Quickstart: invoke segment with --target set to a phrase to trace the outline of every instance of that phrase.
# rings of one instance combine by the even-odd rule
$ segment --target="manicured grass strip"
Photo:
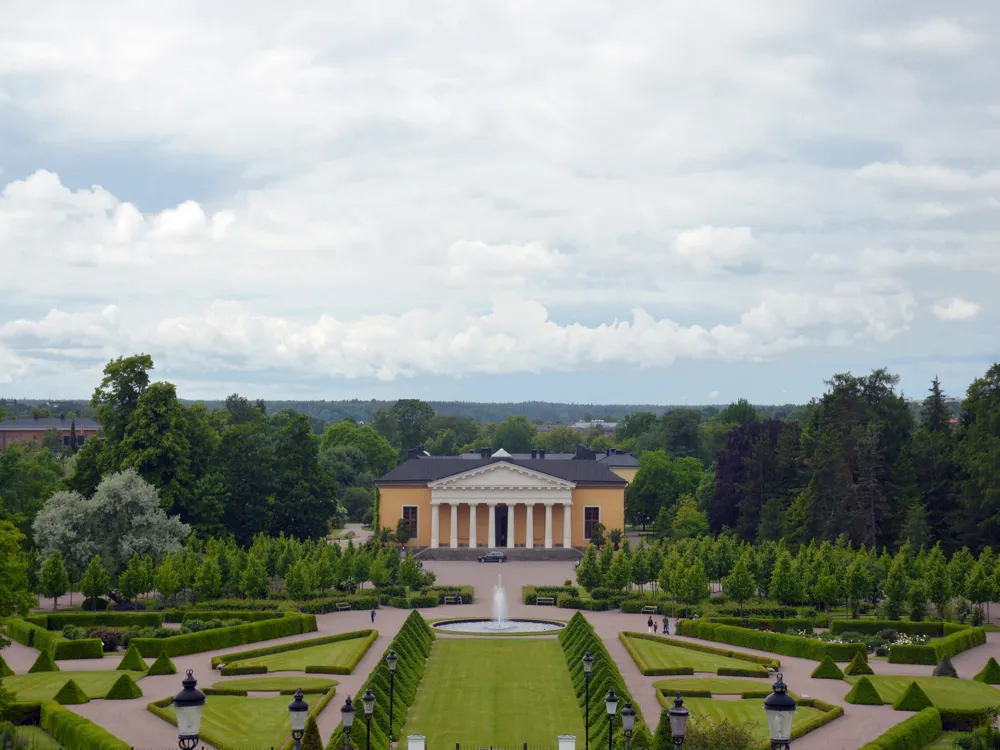
[[[285,696],[263,697],[244,697],[207,695],[200,733],[203,739],[217,748],[239,748],[280,747],[291,732],[288,711],[289,699]],[[158,708],[153,712],[176,725],[176,714],[172,704]]]
[[[671,699],[678,690],[683,694],[688,691],[707,691],[714,695],[738,695],[748,692],[755,692],[766,688],[770,693],[770,686],[752,679],[748,679],[721,677],[678,677],[654,682],[654,687]]]
[[[281,655],[331,644],[351,644],[342,648],[355,649],[348,661],[341,663],[318,661],[311,661],[299,667],[284,667],[287,669],[304,670],[305,666],[323,666],[331,668],[331,673],[349,674],[378,637],[378,630],[367,629],[265,647],[215,656],[212,660],[212,667],[216,669],[219,665],[244,667],[262,664],[263,657]],[[292,661],[299,658],[291,656]],[[276,668],[269,671],[278,671]],[[319,653],[314,651],[312,655]]]
[[[354,638],[280,653],[227,663],[226,667],[233,666],[237,667],[258,666],[266,667],[268,673],[284,671],[306,671],[307,667],[319,666],[342,670],[345,674],[349,673],[367,650],[371,641],[367,638]]]
[[[335,680],[315,677],[287,676],[277,676],[273,677],[233,679],[214,683],[211,687],[217,689],[230,689],[252,691],[293,691],[298,688],[312,692],[325,692],[339,683]]]
[[[690,674],[697,672],[716,673],[721,668],[758,672],[763,676],[767,675],[766,669],[750,662],[730,657],[677,646],[669,642],[636,637],[630,633],[622,633],[621,639],[642,673],[648,675]]]
[[[18,739],[25,743],[25,747],[31,750],[62,750],[62,745],[53,738],[38,726],[21,726],[16,729]]]
[[[88,670],[84,671],[70,671],[17,675],[3,679],[3,686],[15,693],[18,703],[35,703],[54,699],[56,695],[70,679],[76,682],[90,699],[103,698],[123,673],[117,671]],[[135,678],[139,679],[140,675],[136,673]]]
[[[967,709],[976,710],[1000,706],[1000,690],[989,685],[975,681],[943,677],[884,675],[872,675],[867,677],[878,693],[883,703],[895,703],[903,694],[911,682],[916,682],[938,709]],[[856,683],[860,678],[848,677],[849,682]]]
[[[583,746],[584,726],[561,648],[556,641],[537,639],[484,639],[474,640],[440,639],[433,647],[421,685],[400,737],[417,734],[426,735],[428,747],[480,747],[487,736],[493,746],[519,746],[523,743],[550,745],[557,734],[572,734],[578,737],[578,748]]]
[[[750,725],[755,736],[763,741],[770,738],[763,706],[763,699],[723,700],[715,700],[708,698],[685,698],[684,703],[692,715],[703,716],[716,724],[727,720],[734,725]],[[797,729],[802,730],[810,721],[824,717],[824,712],[812,707],[799,705],[793,716],[793,734]]]

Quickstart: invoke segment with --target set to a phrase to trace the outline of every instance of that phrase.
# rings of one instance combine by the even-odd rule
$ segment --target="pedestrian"
[[[655,620],[653,620],[653,634],[656,635],[657,633],[657,621]]]
[[[648,619],[647,624],[647,630],[648,634],[652,634],[654,631],[654,623],[652,618],[651,615]]]
[[[669,626],[668,619],[664,616],[662,626],[662,635],[669,635]]]
[[[371,623],[374,624],[376,616],[376,614],[375,609],[372,609],[370,613]]]

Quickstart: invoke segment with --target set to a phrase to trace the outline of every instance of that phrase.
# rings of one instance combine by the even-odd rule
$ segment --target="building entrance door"
[[[504,505],[497,505],[495,508],[495,548],[503,548],[507,546],[507,530],[508,506]]]

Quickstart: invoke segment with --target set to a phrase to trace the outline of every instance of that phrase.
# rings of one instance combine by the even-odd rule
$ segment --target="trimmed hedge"
[[[522,602],[527,605],[536,605],[537,596],[557,598],[560,595],[567,595],[574,598],[579,598],[579,588],[575,586],[522,586]]]
[[[665,602],[661,600],[627,600],[622,602],[621,609],[622,613],[635,614],[641,614],[644,607],[652,605],[656,607],[656,614],[661,615],[665,615]]]
[[[132,671],[145,672],[149,668],[134,644],[130,644],[124,656],[116,669],[122,671]]]
[[[171,675],[176,674],[176,667],[165,653],[161,652],[147,672],[147,676]]]
[[[54,661],[50,652],[46,650],[42,650],[32,665],[28,670],[28,674],[51,672],[57,672],[61,671]]]
[[[373,595],[348,595],[336,597],[332,597],[311,601],[304,604],[299,608],[299,612],[311,614],[323,614],[339,612],[336,603],[347,602],[353,610],[369,610],[379,608],[380,602],[379,596]]]
[[[874,673],[867,660],[866,656],[858,652],[851,661],[844,671],[845,674],[851,676],[870,675]]]
[[[239,667],[239,662],[279,653],[287,652],[346,640],[365,639],[364,647],[356,654],[351,663],[345,667],[320,665],[323,670],[332,670],[323,673],[344,675],[351,674],[358,663],[378,637],[378,631],[368,629],[299,641],[268,647],[212,657],[212,665],[214,669],[220,664],[224,664],[223,674],[235,674],[239,672],[226,672],[229,667]],[[267,668],[263,667],[266,674]]]
[[[248,665],[244,666],[234,665],[224,665],[221,671],[222,676],[257,674],[266,674],[268,671],[266,666],[260,665]]]
[[[604,707],[604,699],[609,689],[614,688],[622,704],[632,695],[620,673],[619,669],[589,622],[581,613],[576,613],[557,637],[564,652],[582,715],[586,716],[586,682],[582,662],[583,655],[589,650],[594,661],[590,682],[590,722],[589,733],[592,746],[602,747],[608,744],[608,724]],[[636,713],[636,721],[632,741],[633,748],[651,748],[652,736],[644,721],[640,706],[633,700]],[[624,748],[624,738],[620,722],[616,722],[611,740],[614,745]]]
[[[45,622],[39,624],[51,631],[61,631],[64,626],[69,625],[82,627],[95,626],[122,627],[161,627],[164,620],[163,614],[158,612],[77,612],[55,613],[35,616],[39,618],[44,618]]]
[[[873,684],[868,678],[863,676],[855,684],[845,697],[846,701],[853,704],[870,705],[883,705],[883,701]]]
[[[55,700],[42,702],[40,706],[40,727],[67,750],[130,750],[129,744],[119,739],[91,721],[58,704]]]
[[[808,633],[813,633],[813,620],[803,618],[770,618],[750,617],[746,618],[732,617],[706,617],[702,619],[710,622],[778,633],[785,633],[790,630],[804,631]]]
[[[797,739],[844,715],[844,710],[842,706],[830,704],[816,698],[798,698],[798,706],[812,707],[823,712],[823,713],[808,720],[793,728],[791,739]],[[767,697],[756,694],[752,697]]]
[[[1000,666],[994,657],[990,657],[983,669],[972,678],[983,683],[996,685],[1000,683]]]
[[[778,669],[781,663],[777,660],[732,651],[655,635],[627,631],[619,633],[619,638],[643,675],[652,676],[686,675],[695,673],[691,667],[675,667],[651,668],[641,657],[630,641],[632,639],[648,640],[665,645],[742,660],[755,664],[763,664]],[[731,676],[764,677],[768,676],[767,668],[758,667],[743,669],[720,667],[716,673],[720,675]]]
[[[457,596],[461,598],[462,604],[471,604],[474,600],[474,587],[470,586],[436,586],[429,587],[426,594],[437,596],[439,604],[444,604],[445,597],[450,597]]]
[[[943,637],[934,639],[924,645],[892,645],[889,650],[889,663],[937,665],[944,656],[952,656],[980,645],[986,643],[986,633],[982,627],[965,627]]]
[[[854,632],[866,635],[878,635],[881,631],[889,629],[909,635],[924,635],[935,638],[945,635],[944,628],[944,623],[937,621],[899,621],[876,619],[834,619],[830,626],[830,632],[833,636],[848,632]],[[970,626],[963,625],[958,629],[965,629]]]
[[[53,699],[61,705],[79,705],[88,703],[90,700],[88,696],[74,680],[69,679],[57,693]]]
[[[858,653],[867,653],[866,645],[857,643],[843,644],[835,644],[798,636],[754,630],[698,620],[679,620],[676,627],[677,634],[707,640],[726,643],[737,646],[819,661],[828,655],[836,662],[848,662]]]
[[[55,660],[103,658],[104,653],[102,641],[98,639],[82,639],[70,641],[65,639],[59,634],[51,632],[40,626],[19,618],[15,618],[6,621],[6,634],[14,641],[41,651],[49,651]]]
[[[918,712],[923,710],[924,708],[933,707],[933,703],[915,680],[909,684],[904,692],[900,697],[893,705],[894,710]]]
[[[371,746],[376,750],[389,750],[389,691],[390,679],[385,657],[390,649],[395,651],[398,658],[394,687],[393,736],[398,739],[422,677],[435,635],[430,627],[419,613],[414,610],[406,619],[401,628],[364,684],[354,693],[359,697],[370,687],[377,698],[371,724]],[[343,726],[339,725],[328,740],[327,749],[340,750],[344,747],[344,735]]]
[[[793,618],[797,616],[797,611],[795,607],[775,606],[758,606],[750,605],[741,607],[735,604],[714,605],[713,611],[718,613],[719,616],[738,617],[785,618]]]
[[[283,613],[275,611],[244,611],[210,610],[202,611],[196,610],[176,611],[166,613],[163,619],[167,622],[177,622],[182,624],[194,621],[205,621],[215,619],[225,620],[230,619],[237,619],[247,622],[258,622],[282,617]],[[170,619],[166,618],[169,613]]]
[[[945,731],[971,731],[990,720],[993,715],[993,708],[957,709],[951,708],[947,709],[939,708],[942,726]]]
[[[766,678],[771,675],[765,667],[759,667],[755,669],[744,669],[724,667],[718,667],[716,674],[720,676],[748,677],[751,678]]]
[[[248,691],[246,690],[219,688],[208,687],[201,690],[207,696],[229,696],[244,697],[248,696]]]
[[[942,719],[938,708],[925,708],[919,712],[891,728],[871,742],[864,745],[860,750],[919,750],[933,742],[943,733]]]
[[[392,597],[389,601],[389,606],[400,609],[411,609],[436,607],[440,604],[437,595],[425,594],[421,594],[408,597]]]
[[[137,647],[142,656],[148,658],[157,657],[162,652],[172,657],[230,647],[317,631],[315,615],[286,612],[281,618],[271,619],[235,626],[208,630],[159,639],[149,638],[135,638],[130,642]]]
[[[594,611],[607,611],[610,607],[610,603],[606,600],[581,599],[565,594],[557,596],[557,604],[558,608]]]
[[[126,672],[115,682],[104,697],[105,700],[129,700],[142,697],[143,693],[130,674]]]
[[[828,654],[819,664],[811,674],[811,678],[843,680],[844,673]]]

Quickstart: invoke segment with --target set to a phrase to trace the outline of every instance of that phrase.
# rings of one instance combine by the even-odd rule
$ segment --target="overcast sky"
[[[835,372],[885,366],[900,374],[907,395],[921,396],[935,373],[954,396],[998,358],[1000,243],[1000,21],[995,0],[946,4],[924,0],[520,1],[229,0],[152,3],[37,0],[0,4],[0,397],[87,397],[108,358],[145,350],[184,397],[393,398],[723,404],[742,395],[761,403],[805,401]]]

